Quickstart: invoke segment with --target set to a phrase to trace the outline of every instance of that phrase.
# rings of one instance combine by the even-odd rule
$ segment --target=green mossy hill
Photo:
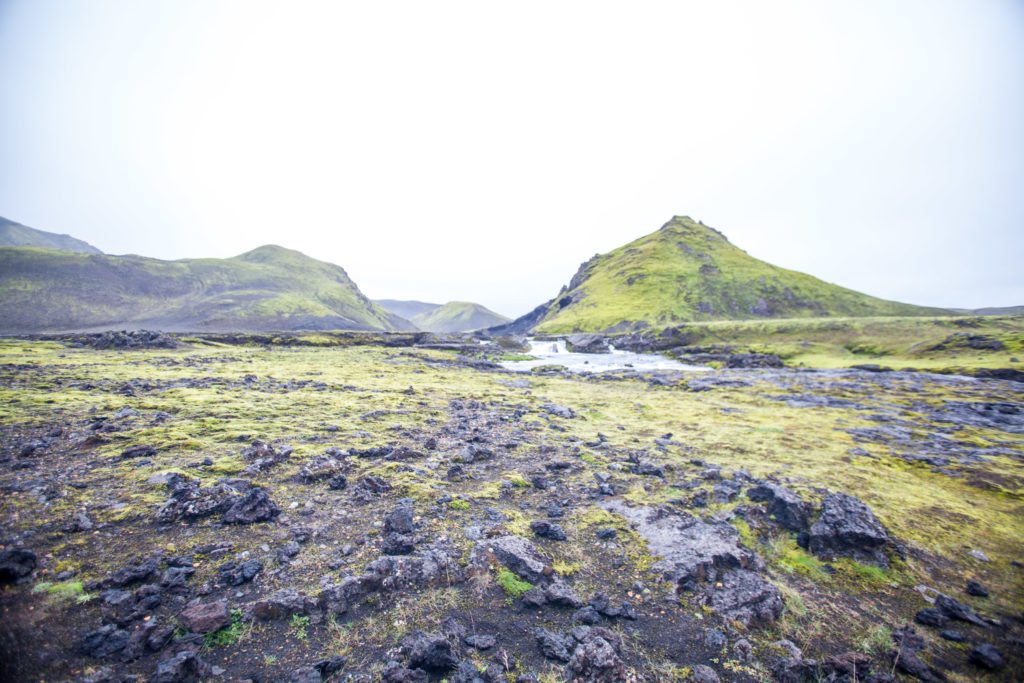
[[[420,329],[431,332],[441,333],[466,332],[495,326],[507,323],[510,319],[492,311],[479,304],[468,302],[456,302],[447,303],[427,313],[416,315],[411,318],[411,322]]]
[[[0,247],[0,333],[16,333],[100,329],[115,327],[148,327],[171,331],[205,331],[314,330],[340,329],[393,331],[411,328],[407,322],[380,308],[364,296],[342,268],[278,246],[264,246],[233,258],[166,261],[144,257],[84,254],[29,247]]]
[[[0,216],[0,246],[27,246],[38,247],[83,253],[102,254],[100,250],[88,243],[65,234],[57,234],[28,227]]]
[[[375,299],[374,303],[384,309],[407,320],[411,320],[415,316],[429,313],[441,307],[441,304],[431,303],[413,300]]]
[[[604,255],[598,255],[583,264],[568,286],[548,304],[533,326],[538,333],[618,331],[667,327],[684,321],[783,318],[937,315],[944,311],[883,300],[831,284],[806,274],[781,268],[756,259],[730,243],[721,233],[687,217],[675,217],[661,229]]]

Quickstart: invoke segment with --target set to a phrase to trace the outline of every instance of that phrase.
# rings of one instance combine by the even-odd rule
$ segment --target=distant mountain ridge
[[[800,272],[784,269],[756,259],[730,243],[721,232],[685,216],[676,216],[655,232],[585,262],[567,285],[554,298],[508,325],[496,327],[493,332],[521,333],[622,332],[665,327],[689,321],[775,318],[949,315],[950,311],[883,300],[829,283]]]
[[[442,305],[417,301],[385,300],[375,300],[378,305],[408,320],[420,330],[438,333],[452,333],[473,331],[507,323],[510,319],[477,303],[454,301]]]
[[[166,331],[225,331],[326,330],[330,329],[396,331],[414,329],[410,323],[374,305],[339,266],[313,259],[299,252],[269,244],[229,259],[189,259],[167,261],[137,256],[116,256],[78,253],[31,247],[0,247],[0,333],[48,332],[145,326]]]
[[[0,217],[0,247],[9,246],[26,246],[56,249],[66,251],[83,253],[102,254],[102,251],[88,243],[68,235],[49,232],[29,227],[2,217]]]
[[[375,304],[407,320],[411,320],[414,316],[429,313],[441,307],[441,304],[431,303],[413,300],[377,299],[373,300]]]

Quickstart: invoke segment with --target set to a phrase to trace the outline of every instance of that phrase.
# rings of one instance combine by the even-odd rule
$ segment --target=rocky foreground
[[[498,346],[428,344],[413,335],[351,348],[313,348],[242,338],[107,337],[0,342],[0,583],[0,679],[7,681],[295,681],[778,681],[1019,680],[1024,676],[1024,505],[1024,384],[1004,380],[861,370],[803,371],[774,367],[727,369],[702,374],[629,372],[577,377],[548,368],[526,376],[505,372],[493,363],[507,354]]]

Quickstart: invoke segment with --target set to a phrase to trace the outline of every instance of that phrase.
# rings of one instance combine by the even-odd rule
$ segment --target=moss
[[[448,507],[453,510],[465,510],[470,509],[471,505],[469,501],[462,499],[454,499],[448,502]]]
[[[80,604],[92,600],[95,596],[86,592],[81,581],[66,581],[57,583],[43,582],[36,583],[32,591],[34,593],[45,593],[54,603],[73,602]]]
[[[514,573],[507,569],[502,568],[498,572],[496,578],[497,583],[508,596],[513,599],[518,599],[529,590],[533,588],[533,584],[521,579]]]

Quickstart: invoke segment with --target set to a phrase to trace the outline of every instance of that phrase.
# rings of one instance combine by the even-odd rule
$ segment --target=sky
[[[583,260],[654,231],[674,215],[688,215],[722,231],[732,242],[758,258],[878,296],[925,305],[974,307],[1024,304],[1024,6],[1019,0],[866,0],[858,2],[445,2],[278,2],[193,0],[0,0],[0,215],[36,228],[74,235],[109,253],[133,253],[167,259],[234,255],[271,242],[341,265],[372,298],[478,301],[506,315],[520,315],[554,296]]]

